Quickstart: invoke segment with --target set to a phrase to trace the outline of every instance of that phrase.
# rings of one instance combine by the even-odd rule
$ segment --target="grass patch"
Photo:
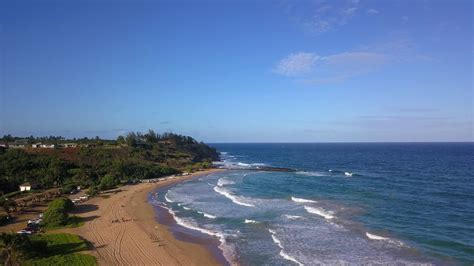
[[[61,229],[68,228],[75,228],[84,225],[84,218],[77,216],[72,216],[68,218],[68,221],[66,225],[60,226],[50,227],[46,227],[46,229],[51,230]]]
[[[32,236],[32,240],[41,240],[47,242],[47,254],[41,257],[29,260],[24,262],[24,265],[67,265],[69,266],[82,265],[86,266],[91,265],[97,265],[97,260],[92,255],[76,253],[90,249],[90,244],[76,235],[64,233],[60,233],[58,234],[45,234]]]
[[[57,234],[48,234],[36,235],[32,236],[32,240],[43,240],[47,242],[47,246],[49,254],[54,255],[68,254],[71,253],[87,250],[89,249],[89,244],[78,236],[76,235],[64,233]]]
[[[23,263],[23,265],[41,266],[60,265],[77,266],[88,266],[97,265],[97,261],[95,257],[91,255],[83,254],[68,254],[66,255],[59,255],[33,260],[29,260]]]

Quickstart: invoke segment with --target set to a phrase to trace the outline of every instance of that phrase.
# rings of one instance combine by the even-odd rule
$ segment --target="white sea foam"
[[[217,232],[197,226],[193,221],[183,218],[177,217],[175,212],[171,209],[166,207],[164,207],[173,217],[177,224],[178,224],[186,228],[200,232],[208,235],[213,236],[218,238],[220,242],[219,248],[223,251],[223,255],[230,264],[234,259],[234,254],[232,250],[226,243],[226,238],[224,234],[219,232]]]
[[[297,198],[292,196],[291,199],[293,201],[299,203],[317,203],[317,201],[300,198]]]
[[[261,163],[246,163],[238,162],[237,165],[243,167],[261,166],[265,166],[267,164]]]
[[[249,207],[256,207],[252,204],[244,202],[241,198],[235,195],[223,188],[218,186],[214,186],[214,191],[224,196],[229,199],[236,204]]]
[[[285,217],[291,220],[302,219],[303,217],[302,216],[290,215],[284,215]]]
[[[257,221],[249,219],[245,219],[245,223],[260,223]]]
[[[269,231],[271,234],[272,239],[275,244],[277,244],[280,249],[280,251],[279,255],[285,259],[289,261],[291,261],[299,265],[303,265],[303,264],[287,253],[286,253],[282,244],[280,240],[275,236],[276,232],[270,229],[269,230]]]
[[[172,203],[173,201],[168,198],[168,191],[165,195],[165,199],[167,202]]]
[[[313,171],[299,171],[295,173],[297,174],[307,176],[317,176],[315,177],[323,176],[327,176],[327,174],[321,172]]]
[[[384,237],[368,233],[369,232],[366,232],[366,236],[371,239],[376,240],[389,240],[389,238]]]
[[[389,242],[393,244],[400,245],[400,246],[405,245],[400,241],[394,240],[389,238],[380,236],[366,232],[366,235],[369,239],[383,241]]]
[[[344,172],[345,176],[351,176],[354,174],[351,172]]]
[[[227,152],[219,152],[223,155],[227,155],[229,153]]]
[[[182,207],[186,210],[191,210],[191,208],[184,206]]]
[[[305,210],[309,213],[315,214],[320,216],[326,219],[332,219],[335,217],[329,211],[325,211],[324,209],[312,207],[306,206],[304,206]]]
[[[218,218],[215,216],[210,214],[200,211],[197,212],[203,215],[203,216],[209,218],[214,219]]]
[[[218,181],[217,185],[221,187],[227,185],[235,184],[236,183],[232,181],[227,179],[226,177],[221,177],[223,178],[218,179]]]

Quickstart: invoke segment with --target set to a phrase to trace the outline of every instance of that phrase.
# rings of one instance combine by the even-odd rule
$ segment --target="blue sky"
[[[183,1],[20,1],[2,1],[0,11],[1,33],[0,134],[29,135],[98,136],[112,138],[131,130],[145,131],[149,128],[188,134],[206,142],[315,142],[338,141],[473,141],[473,5],[471,1]]]

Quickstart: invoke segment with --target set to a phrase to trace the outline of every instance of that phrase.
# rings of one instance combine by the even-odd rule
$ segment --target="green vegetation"
[[[78,236],[76,235],[65,233],[60,233],[56,234],[49,234],[35,235],[31,237],[31,241],[43,241],[47,242],[47,248],[49,254],[58,255],[70,254],[71,253],[83,251],[89,249],[89,244]]]
[[[90,249],[90,244],[76,235],[63,233],[59,234],[46,234],[29,237],[16,234],[9,234],[3,233],[0,237],[0,243],[2,250],[1,262],[5,265],[93,265],[98,265],[94,256],[78,253]]]
[[[21,261],[38,256],[46,251],[46,242],[42,241],[32,241],[29,237],[12,233],[10,234],[3,233],[0,235],[1,261],[4,265],[18,265]]]
[[[91,255],[85,254],[68,254],[64,255],[58,255],[49,257],[26,261],[23,265],[42,266],[59,265],[78,266],[82,266],[97,265],[97,261],[95,257]]]
[[[155,178],[178,173],[182,171],[190,171],[210,167],[210,162],[219,158],[216,150],[201,142],[197,141],[190,137],[171,133],[157,134],[152,129],[146,133],[132,132],[124,136],[120,136],[115,140],[103,140],[97,137],[93,139],[84,138],[70,140],[55,136],[37,138],[31,137],[20,139],[31,146],[23,149],[1,149],[0,154],[0,195],[19,196],[18,185],[24,182],[31,182],[38,190],[56,187],[61,187],[65,193],[73,191],[78,186],[85,188],[91,188],[91,192],[112,188],[121,182],[142,179]],[[39,142],[58,145],[71,142],[77,144],[77,148],[32,148],[31,144]],[[18,138],[7,135],[0,139],[0,143],[7,143],[21,140]]]
[[[46,228],[51,229],[66,228],[70,228],[77,227],[83,225],[82,218],[74,216],[70,217],[68,213],[73,209],[74,205],[70,199],[64,198],[59,198],[54,200],[49,204],[47,209],[44,214],[42,224]]]

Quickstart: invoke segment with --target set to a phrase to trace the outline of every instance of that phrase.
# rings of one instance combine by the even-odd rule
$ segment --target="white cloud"
[[[356,49],[328,55],[319,55],[314,52],[303,52],[291,54],[280,60],[274,68],[274,72],[288,77],[292,77],[297,81],[307,84],[340,82],[362,74],[373,72],[389,64],[403,64],[419,62],[429,62],[433,61],[430,57],[417,52],[417,47],[409,38],[405,38],[400,35],[396,35],[397,38],[383,42],[360,47]]]
[[[314,53],[300,53],[292,54],[282,59],[274,68],[274,72],[286,76],[293,77],[297,77],[299,81],[307,83],[329,83],[341,81],[356,75],[367,72],[387,62],[389,58],[383,54],[364,52],[344,52],[322,57]]]
[[[368,9],[367,12],[367,14],[374,15],[376,15],[380,13],[378,10],[374,9]]]
[[[308,32],[316,34],[321,34],[343,25],[347,24],[350,19],[355,16],[358,10],[359,2],[358,0],[349,0],[335,3],[322,0],[320,1],[315,1],[311,3],[307,1],[288,1],[283,4],[284,8],[295,22],[303,27]]]
[[[287,76],[296,76],[308,73],[312,71],[314,66],[316,62],[320,57],[314,53],[299,52],[299,53],[290,54],[290,55],[282,59],[276,66],[274,70],[276,73]]]

